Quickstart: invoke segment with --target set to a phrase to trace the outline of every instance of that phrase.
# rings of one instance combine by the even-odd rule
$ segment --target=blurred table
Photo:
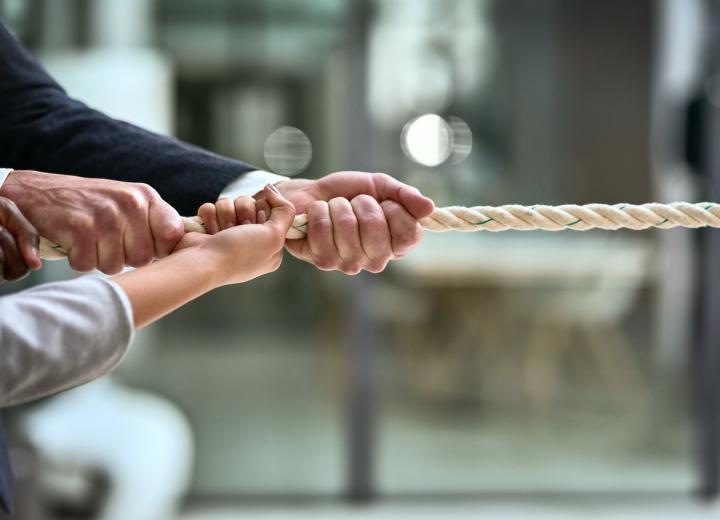
[[[602,381],[610,399],[620,408],[635,409],[648,401],[641,361],[622,328],[622,322],[631,310],[640,288],[652,285],[657,277],[656,247],[651,235],[646,233],[596,232],[581,233],[569,231],[557,233],[537,232],[475,233],[426,233],[423,243],[405,259],[393,266],[402,287],[420,289],[403,304],[385,305],[383,313],[400,317],[412,307],[426,307],[417,319],[405,320],[400,345],[414,385],[425,394],[449,397],[468,390],[459,388],[463,381],[482,381],[497,375],[499,366],[506,366],[504,380],[522,381],[525,395],[537,406],[547,407],[553,400],[560,386],[562,359],[580,346]],[[508,358],[511,344],[518,344],[520,359]],[[475,386],[475,392],[487,393]]]
[[[570,231],[554,233],[546,232],[509,232],[501,233],[426,233],[420,246],[401,262],[394,264],[394,271],[415,284],[428,285],[521,286],[544,286],[550,284],[573,285],[603,279],[610,283],[625,284],[632,281],[635,286],[651,281],[656,271],[652,258],[656,247],[648,234],[592,231],[584,233]]]

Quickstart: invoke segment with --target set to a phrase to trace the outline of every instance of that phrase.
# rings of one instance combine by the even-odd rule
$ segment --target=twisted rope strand
[[[454,231],[470,232],[479,231],[490,231],[495,232],[511,230],[529,231],[534,230],[554,231],[567,230],[584,231],[592,229],[614,230],[623,229],[642,230],[651,228],[666,229],[677,227],[693,228],[710,227],[720,228],[720,205],[710,202],[693,203],[676,202],[671,204],[648,203],[640,205],[620,204],[612,205],[600,204],[551,206],[543,205],[525,206],[519,205],[462,207],[456,206],[437,208],[431,215],[420,222],[424,229],[437,232]],[[307,216],[303,214],[295,217],[293,224],[286,235],[286,239],[300,239],[306,237],[308,228]],[[41,237],[40,252],[41,258],[50,260],[65,257],[66,253],[61,247]],[[197,217],[184,217],[185,231],[205,233],[203,222]]]

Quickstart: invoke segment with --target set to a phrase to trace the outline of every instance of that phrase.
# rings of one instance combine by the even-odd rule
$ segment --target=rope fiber
[[[720,228],[720,204],[709,202],[696,203],[676,202],[671,204],[648,203],[640,205],[624,204],[609,205],[601,204],[550,206],[544,205],[525,206],[519,205],[462,207],[456,206],[436,208],[432,215],[420,221],[423,229],[436,232],[455,231],[469,232],[480,231],[490,231],[494,232],[511,230],[528,231],[536,230],[553,231],[567,230],[584,231],[592,229],[615,230],[621,229],[642,230],[651,228],[668,229],[677,227],[692,228],[711,227]],[[65,257],[66,253],[60,246],[43,237],[40,241],[40,255],[42,259],[51,260]],[[307,235],[307,216],[303,214],[295,217],[293,224],[286,235],[286,239],[301,239]],[[205,233],[203,222],[197,217],[183,217],[186,232],[196,232]]]

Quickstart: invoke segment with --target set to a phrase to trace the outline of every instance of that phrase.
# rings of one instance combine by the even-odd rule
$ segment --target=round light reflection
[[[297,128],[288,126],[283,126],[273,131],[268,137],[264,146],[264,155],[266,163],[272,171],[279,174],[291,176],[301,173],[309,164],[312,158],[312,145],[309,139],[304,132]]]
[[[453,141],[451,162],[454,164],[458,164],[464,161],[470,154],[472,150],[472,132],[469,126],[465,121],[458,117],[453,116],[449,118],[449,123],[452,131]]]
[[[431,167],[438,166],[448,159],[453,149],[453,134],[450,125],[441,117],[435,114],[427,114],[418,117],[407,123],[403,129],[401,137],[402,148],[407,157],[420,164]]]

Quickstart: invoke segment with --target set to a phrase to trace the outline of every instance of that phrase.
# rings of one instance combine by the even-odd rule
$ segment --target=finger
[[[215,204],[211,203],[203,203],[198,210],[198,215],[203,221],[205,229],[208,234],[213,235],[220,231],[219,225],[217,219],[217,214]]]
[[[340,265],[341,261],[336,248],[333,236],[333,225],[330,217],[329,204],[324,201],[315,201],[307,208],[308,226],[307,243],[313,264],[319,269],[325,271],[334,270]]]
[[[410,250],[418,244],[422,235],[422,230],[418,221],[401,205],[395,201],[387,200],[380,203],[384,213],[390,230],[393,254],[396,258],[400,258],[410,252]]]
[[[368,262],[368,258],[362,248],[358,223],[351,204],[347,199],[338,197],[330,200],[328,204],[332,223],[333,237],[339,256],[342,261],[339,269],[346,274],[357,274]]]
[[[16,241],[12,234],[4,227],[0,227],[0,246],[3,252],[4,262],[2,274],[4,279],[11,281],[17,280],[23,277],[28,273],[29,269],[22,258]]]
[[[263,223],[267,221],[267,217],[270,213],[271,208],[268,202],[263,198],[256,201],[256,215],[257,223]],[[264,218],[263,222],[260,222],[259,217],[262,212],[264,214]]]
[[[174,250],[176,245],[185,234],[184,227],[181,217],[175,209],[162,199],[158,199],[151,202],[148,219],[154,245],[154,256],[158,258],[162,258],[168,255]]]
[[[411,216],[418,220],[429,216],[434,211],[434,204],[432,200],[422,195],[418,189],[412,186],[405,184],[390,176],[382,173],[373,174],[373,180],[376,187],[379,201],[393,200],[401,204]]]
[[[137,218],[126,222],[126,226],[123,232],[123,258],[126,265],[133,267],[141,267],[150,263],[155,255],[155,248],[153,234],[150,228],[148,219]]]
[[[238,224],[252,224],[256,222],[256,202],[254,198],[250,197],[239,197],[234,200],[235,214],[235,219]]]
[[[125,265],[124,242],[123,236],[119,234],[113,234],[103,238],[98,243],[98,269],[104,273],[110,275],[119,273]]]
[[[2,207],[5,214],[6,227],[10,233],[14,236],[19,248],[21,255],[27,266],[31,269],[39,269],[41,266],[41,261],[39,255],[39,235],[36,229],[24,216],[13,202],[7,199],[2,199],[3,203]]]
[[[361,245],[368,259],[363,268],[368,271],[376,273],[383,271],[387,263],[393,256],[391,236],[384,212],[381,206],[373,197],[366,195],[359,195],[352,200],[351,204],[358,223]]]
[[[270,206],[270,213],[268,222],[274,226],[282,234],[283,240],[292,223],[295,215],[295,209],[293,204],[282,196],[278,190],[272,185],[267,185],[264,191],[265,195],[265,199]]]
[[[91,271],[97,267],[98,263],[96,242],[94,238],[88,237],[82,237],[78,236],[73,244],[67,250],[68,261],[71,267],[78,272],[86,272]]]
[[[220,231],[237,225],[235,210],[235,207],[232,200],[228,198],[224,198],[217,201],[216,204],[217,215]]]
[[[267,214],[265,210],[259,210],[257,213],[257,223],[260,224],[264,224],[268,221]]]
[[[425,197],[415,188],[399,181],[388,175],[382,173],[352,172],[338,172],[317,180],[320,191],[326,199],[342,196],[351,199],[360,194],[367,194],[375,197],[377,201],[394,200],[402,205],[417,219],[425,218],[431,214],[434,208],[434,204],[431,199]]]

